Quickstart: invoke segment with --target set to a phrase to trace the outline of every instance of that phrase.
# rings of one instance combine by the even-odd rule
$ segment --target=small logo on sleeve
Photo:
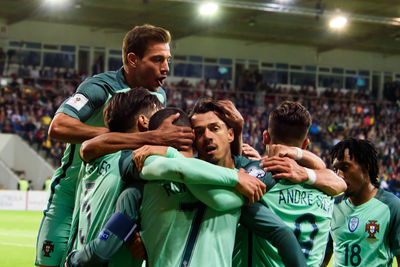
[[[349,220],[348,227],[350,232],[354,232],[357,228],[359,224],[359,218],[355,217],[353,217]]]
[[[110,234],[110,233],[104,230],[100,232],[99,237],[100,239],[105,241],[109,238]]]
[[[68,99],[66,103],[67,104],[73,107],[78,111],[88,102],[88,99],[82,94],[80,94],[78,93]]]
[[[44,257],[50,257],[50,252],[51,254],[54,250],[54,245],[52,243],[54,242],[46,240],[43,245],[42,248],[43,253],[44,251]]]

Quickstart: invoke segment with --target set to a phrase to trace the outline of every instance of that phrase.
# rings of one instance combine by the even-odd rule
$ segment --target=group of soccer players
[[[76,93],[62,104],[52,122],[49,132],[51,137],[68,143],[61,165],[52,179],[51,193],[38,235],[36,266],[141,266],[144,258],[149,266],[318,266],[328,263],[333,251],[335,266],[381,266],[390,264],[394,256],[400,257],[400,201],[392,195],[379,189],[376,152],[372,144],[365,140],[347,139],[333,147],[332,156],[337,174],[327,169],[321,159],[305,150],[308,143],[307,135],[311,120],[310,114],[301,104],[287,101],[282,103],[270,114],[268,128],[263,134],[268,153],[263,159],[248,146],[243,154],[255,156],[259,161],[241,156],[241,133],[244,120],[230,101],[199,101],[189,115],[175,108],[164,108],[167,96],[161,87],[168,71],[170,33],[163,28],[145,25],[135,27],[127,33],[123,41],[123,66],[119,71],[103,73],[87,79],[79,86]],[[335,201],[331,198],[345,191]]]

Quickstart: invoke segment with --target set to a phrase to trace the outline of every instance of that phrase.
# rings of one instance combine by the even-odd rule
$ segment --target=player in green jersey
[[[119,238],[114,232],[117,227],[113,226],[116,222],[117,218],[121,219],[123,213],[129,217],[123,221],[136,220],[137,218],[122,208],[118,208],[120,214],[113,217],[114,222],[108,223],[101,235],[93,242],[87,245],[82,246],[85,241],[91,241],[100,231],[102,227],[109,218],[113,205],[111,202],[115,202],[115,196],[119,191],[121,183],[118,178],[119,172],[124,173],[121,168],[124,164],[117,168],[111,163],[105,166],[112,166],[102,168],[103,164],[97,164],[99,161],[104,162],[105,158],[109,162],[115,159],[120,161],[119,152],[113,154],[98,158],[86,166],[86,173],[80,185],[90,185],[90,190],[80,190],[81,198],[81,203],[76,203],[76,208],[82,206],[81,211],[79,225],[82,225],[79,230],[79,238],[74,242],[79,244],[74,247],[82,250],[69,255],[67,266],[93,266],[100,265],[108,261],[122,243],[123,238]],[[235,171],[223,168],[195,159],[180,158],[177,162],[168,162],[169,166],[164,165],[160,171],[168,173],[176,173],[177,167],[183,176],[177,179],[184,179],[186,183],[192,182],[196,183],[200,182],[214,184],[222,184],[232,186],[237,185],[240,190],[245,174],[240,172],[239,176]],[[129,125],[137,119],[128,114],[135,111],[134,107],[140,110],[142,102],[145,107],[150,105],[138,97],[139,91],[135,90],[125,94],[130,94],[126,97],[116,97],[124,94],[115,95],[107,106],[105,114],[106,122],[108,116],[114,117],[114,123],[107,123],[111,130],[125,131],[129,127],[117,128],[111,126],[124,123]],[[132,169],[132,158],[128,156],[129,158],[124,157],[124,163]],[[138,121],[138,130],[146,129],[139,122],[144,121],[139,116]],[[130,170],[123,178],[128,178],[132,179],[134,171]],[[98,173],[101,169],[109,171],[105,176]],[[128,206],[135,206],[136,201],[129,201]],[[124,199],[127,194],[123,194],[118,201],[120,202],[126,201],[120,199]],[[248,178],[261,185],[258,180],[248,176]],[[110,263],[113,267],[116,261],[115,256]],[[102,192],[101,189],[106,184],[107,191]],[[176,114],[176,110],[173,110],[166,115]],[[126,256],[123,265],[129,265]],[[154,169],[155,160],[149,168]],[[193,166],[198,166],[196,171],[193,170]],[[131,107],[135,101],[140,101],[137,103]],[[121,260],[117,266],[122,266]],[[102,199],[101,203],[95,199]],[[88,233],[82,235],[87,229]],[[171,168],[173,163],[176,168]],[[114,168],[117,172],[113,175]],[[147,175],[147,178],[155,175]],[[126,153],[123,155],[128,155],[132,153]],[[135,190],[131,187],[129,191]],[[89,227],[89,220],[92,221]],[[96,223],[96,219],[101,223]],[[114,240],[108,241],[109,238]],[[87,207],[91,207],[88,211]],[[101,208],[102,212],[98,209]]]
[[[331,243],[333,239],[333,266],[391,266],[394,255],[400,263],[400,200],[394,195],[379,188],[379,182],[378,178],[379,168],[376,150],[370,141],[352,138],[348,138],[338,143],[332,148],[331,155],[334,167],[347,184],[347,189],[344,194],[335,199],[334,214],[331,226]],[[325,267],[332,256],[332,242],[327,250],[324,262]]]
[[[222,193],[221,187],[202,186],[163,181],[158,181],[145,184],[144,196],[141,209],[141,219],[143,230],[141,234],[148,256],[150,266],[203,266],[207,265],[218,266],[231,266],[232,254],[236,228],[240,213],[239,207],[243,204],[243,200],[234,209],[229,209],[229,199],[234,197]],[[217,117],[210,123],[218,123],[213,128],[219,138],[213,143],[220,148],[217,157],[224,157],[227,163],[230,157],[230,164],[222,164],[234,169],[235,163],[243,164],[244,160],[237,158],[233,159],[229,149],[234,137],[232,128],[228,128],[222,120]],[[204,189],[208,187],[210,198],[221,198],[222,204],[219,211],[208,208],[199,202],[190,192],[200,199],[208,198]],[[152,163],[143,169],[143,175],[149,175],[150,171],[154,176],[163,174],[162,170]],[[161,114],[165,117],[169,114],[162,114],[165,110],[161,110],[152,117],[150,123],[150,129],[153,121],[162,121],[156,116]],[[295,250],[289,250],[290,256],[295,256]],[[191,151],[186,151],[186,156],[192,156]],[[192,171],[194,175],[202,170]],[[294,245],[298,245],[293,235]],[[224,207],[230,211],[222,211]],[[281,237],[287,237],[284,233]],[[224,148],[225,153],[221,153]],[[297,264],[299,261],[293,260]],[[298,250],[301,256],[300,248]]]
[[[282,179],[263,196],[262,201],[293,230],[301,246],[307,261],[307,266],[318,266],[322,263],[324,250],[328,239],[329,227],[333,206],[333,201],[331,197],[316,189],[310,184],[295,184],[286,179]],[[285,155],[290,154],[279,152],[276,143],[304,149],[308,143],[307,134],[311,119],[310,114],[301,104],[288,101],[284,101],[270,114],[268,130],[264,131],[264,142],[269,148],[271,155],[277,153]],[[289,178],[292,172],[305,173],[298,176],[303,177],[300,181],[306,181],[311,178],[312,183],[316,182],[315,178],[326,175],[328,177],[327,181],[337,183],[329,190],[320,181],[318,187],[330,192],[337,193],[345,189],[345,182],[328,170],[312,170],[299,166],[294,160],[287,157],[272,156],[262,160],[261,166],[274,173],[274,178]],[[238,258],[236,266],[283,266],[284,264],[276,249],[267,241],[250,233],[247,238],[241,237],[242,240],[249,240],[250,251],[246,258],[234,256]],[[266,220],[260,210],[261,204],[257,203],[254,206],[243,208],[243,213],[246,218],[253,217],[258,221]]]
[[[80,250],[88,243],[96,238],[106,223],[114,213],[117,199],[126,183],[137,179],[137,172],[134,164],[132,160],[132,150],[125,150],[106,155],[93,160],[85,165],[78,183],[73,220],[72,247],[74,249]],[[147,90],[143,88],[136,88],[125,93],[116,93],[104,109],[104,118],[106,126],[113,132],[122,132],[126,133],[137,132],[147,130],[148,124],[148,119],[155,112],[163,106],[155,95],[149,94]],[[125,246],[125,256],[122,250],[109,264],[109,266],[122,266],[122,263],[127,266],[136,264]],[[103,255],[100,255],[92,260],[91,264],[100,263]],[[127,214],[132,218],[136,214]]]
[[[81,164],[78,153],[81,142],[109,131],[104,125],[104,121],[102,115],[104,106],[115,93],[128,90],[132,88],[142,86],[156,93],[162,102],[166,103],[165,93],[161,87],[169,69],[168,62],[170,55],[170,50],[169,46],[170,36],[169,32],[162,28],[149,25],[136,26],[126,34],[123,43],[123,66],[119,71],[99,74],[85,80],[78,88],[76,93],[61,105],[49,128],[49,137],[68,143],[62,162],[61,167],[57,169],[52,179],[51,192],[40,228],[36,248],[36,265],[45,266],[58,266],[62,260],[62,256],[65,250],[69,234],[74,206],[74,202],[76,182]],[[118,144],[122,143],[127,148],[134,149],[145,144],[159,144],[181,146],[186,147],[192,143],[193,134],[189,127],[185,128],[177,127],[170,123],[157,130],[144,133],[120,133],[117,140],[110,137],[106,134],[101,136]],[[102,147],[98,147],[94,150],[102,150]]]

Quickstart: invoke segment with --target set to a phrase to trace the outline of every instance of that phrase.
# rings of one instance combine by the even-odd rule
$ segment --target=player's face
[[[169,43],[160,43],[150,42],[144,54],[143,58],[137,58],[135,77],[135,80],[138,82],[137,86],[141,86],[153,91],[157,91],[159,87],[163,85],[163,81],[167,76],[167,72],[169,72],[169,68],[168,63],[171,57]]]
[[[353,159],[350,158],[349,149],[345,149],[344,154],[343,160],[335,159],[333,164],[334,168],[339,176],[343,178],[347,185],[347,190],[346,188],[345,194],[350,197],[354,196],[358,196],[361,192],[364,187],[369,185],[369,175],[368,171],[359,164]]]
[[[199,158],[215,164],[222,165],[226,161],[228,157],[231,157],[230,148],[230,144],[234,138],[233,129],[227,127],[227,126],[215,113],[211,111],[203,114],[195,114],[192,118],[192,126],[195,132],[195,140],[194,144],[198,152]]]

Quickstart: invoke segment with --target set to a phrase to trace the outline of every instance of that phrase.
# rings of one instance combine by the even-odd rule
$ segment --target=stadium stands
[[[232,100],[244,116],[244,141],[253,146],[262,154],[265,150],[262,141],[262,132],[268,125],[267,119],[269,110],[285,99],[299,101],[309,109],[313,117],[313,124],[310,129],[311,145],[311,150],[322,157],[329,167],[328,157],[329,149],[342,138],[346,136],[355,136],[374,140],[379,152],[381,172],[380,176],[384,187],[400,195],[400,123],[399,103],[394,101],[399,100],[400,86],[396,82],[386,84],[384,93],[385,101],[377,102],[372,96],[363,91],[332,89],[323,90],[307,86],[301,86],[299,90],[293,87],[266,83],[261,75],[256,70],[253,74],[247,71],[240,77],[237,90],[233,89],[228,81],[217,80],[213,83],[208,80],[201,80],[194,84],[184,79],[177,82],[171,82],[164,85],[168,95],[168,105],[180,107],[185,110],[190,110],[198,97],[210,97],[216,99],[228,99]],[[43,69],[38,70],[21,66],[17,74],[7,77],[8,85],[2,88],[0,92],[0,132],[5,133],[16,133],[46,157],[50,158],[55,167],[59,164],[65,144],[51,140],[47,136],[47,130],[52,117],[60,104],[71,94],[86,75],[67,69]]]

